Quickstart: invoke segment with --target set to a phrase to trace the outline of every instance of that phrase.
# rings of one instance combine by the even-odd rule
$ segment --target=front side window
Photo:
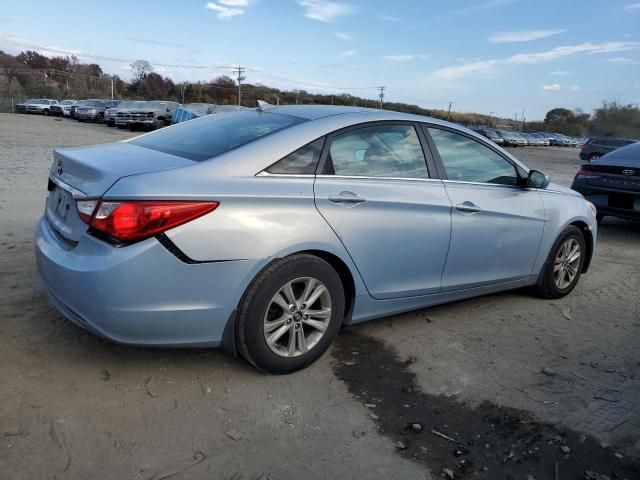
[[[416,130],[412,125],[380,125],[357,129],[335,136],[331,144],[324,173],[347,176],[389,177],[402,178],[428,178],[428,174],[425,159]]]
[[[205,116],[191,121],[179,123],[167,129],[162,129],[134,139],[130,143],[135,145],[197,161],[207,160],[247,144],[263,137],[306,121],[302,118],[283,114],[250,110],[246,110],[218,115]]]
[[[324,143],[324,137],[323,137],[300,148],[294,152],[288,155],[265,170],[272,174],[314,174],[321,154]]]
[[[516,167],[494,151],[474,140],[463,135],[448,131],[434,128],[427,128],[437,149],[449,180],[509,185],[516,185],[518,181]]]

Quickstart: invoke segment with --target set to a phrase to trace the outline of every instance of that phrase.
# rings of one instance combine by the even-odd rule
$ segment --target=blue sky
[[[446,108],[450,100],[455,111],[472,111],[512,117],[524,109],[527,120],[542,119],[547,110],[557,106],[590,111],[604,100],[618,99],[626,103],[640,103],[640,0],[468,0],[452,1],[420,0],[371,1],[357,0],[297,0],[127,1],[113,0],[98,2],[62,0],[48,2],[23,0],[7,2],[0,11],[0,49],[14,53],[29,46],[39,46],[44,54],[76,53],[86,62],[94,58],[107,72],[129,77],[128,61],[147,58],[158,72],[179,81],[209,80],[221,74],[230,74],[229,65],[247,66],[247,82],[327,92],[344,92],[375,98],[377,85],[387,86],[386,98],[391,101],[403,101],[433,108]]]

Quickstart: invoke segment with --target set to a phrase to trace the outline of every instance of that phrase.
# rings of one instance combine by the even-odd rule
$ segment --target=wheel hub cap
[[[263,329],[265,341],[272,352],[284,357],[295,357],[303,354],[314,348],[323,336],[331,321],[331,297],[325,285],[317,279],[310,277],[300,277],[289,282],[277,290],[267,307],[263,321]]]

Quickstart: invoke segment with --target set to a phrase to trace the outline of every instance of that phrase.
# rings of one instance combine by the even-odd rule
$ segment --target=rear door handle
[[[360,197],[354,193],[350,191],[343,191],[336,195],[332,195],[328,197],[329,201],[334,202],[332,203],[342,204],[346,206],[352,206],[361,203],[366,202],[366,198]]]
[[[467,201],[464,202],[459,204],[457,204],[455,208],[459,211],[469,213],[476,213],[481,211],[481,208],[476,205],[473,202]]]

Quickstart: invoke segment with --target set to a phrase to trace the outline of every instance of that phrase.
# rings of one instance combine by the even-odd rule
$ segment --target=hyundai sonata
[[[342,325],[508,289],[534,286],[544,298],[558,298],[569,293],[589,266],[596,238],[595,208],[578,193],[550,183],[546,174],[529,169],[507,152],[478,134],[437,119],[380,110],[323,106],[262,106],[258,108],[207,116],[118,143],[55,150],[45,211],[35,231],[36,253],[40,276],[53,304],[72,322],[103,337],[125,344],[159,346],[218,346],[237,352],[262,371],[284,373],[306,367],[324,353]]]

